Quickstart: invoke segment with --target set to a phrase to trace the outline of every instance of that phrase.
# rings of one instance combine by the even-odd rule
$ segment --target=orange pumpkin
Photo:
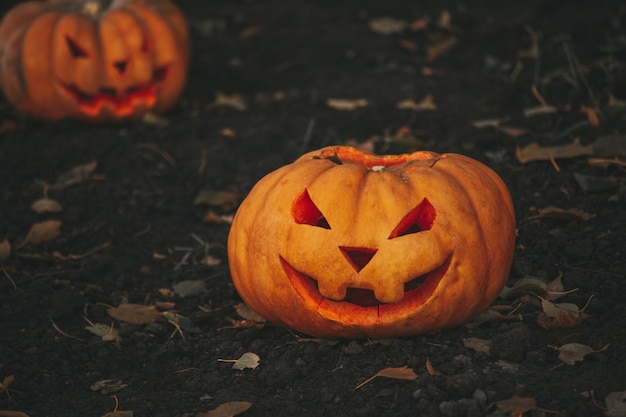
[[[170,0],[49,0],[45,1],[29,1],[17,5],[6,14],[0,24],[0,86],[7,100],[20,111],[35,118],[55,120],[69,117],[94,121],[113,121],[137,118],[149,111],[161,112],[171,107],[178,99],[185,84],[190,51],[188,29],[183,14]]]
[[[379,156],[349,147],[333,146],[305,154],[294,162],[268,174],[255,185],[236,212],[228,238],[228,256],[233,282],[240,295],[249,306],[270,321],[317,337],[342,338],[407,336],[436,331],[465,323],[476,316],[492,303],[506,283],[513,257],[515,238],[515,219],[510,195],[500,176],[480,162],[458,154],[439,154],[431,152]]]

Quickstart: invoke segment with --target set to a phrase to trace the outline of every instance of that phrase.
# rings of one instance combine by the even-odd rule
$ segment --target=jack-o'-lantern
[[[254,186],[237,211],[229,233],[228,256],[233,282],[242,299],[254,310],[272,322],[318,337],[343,338],[408,336],[437,331],[464,323],[475,317],[492,303],[506,283],[513,257],[515,238],[515,219],[510,195],[502,179],[492,170],[476,160],[457,154],[439,154],[425,151],[409,154],[380,156],[349,147],[333,146],[305,154],[294,162],[266,175]]]
[[[161,112],[171,107],[178,99],[185,85],[189,56],[189,34],[184,16],[176,6],[168,0],[49,0],[45,1],[29,1],[17,5],[6,14],[0,24],[0,86],[7,100],[20,111],[34,118],[53,120],[65,118],[74,118],[92,121],[113,121],[137,118],[149,111]]]

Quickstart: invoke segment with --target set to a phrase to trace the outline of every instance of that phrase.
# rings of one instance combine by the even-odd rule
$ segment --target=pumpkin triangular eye
[[[407,213],[391,233],[388,239],[392,239],[398,237],[431,229],[433,223],[436,216],[436,211],[428,199],[424,198],[417,206]]]
[[[311,199],[307,189],[304,189],[296,198],[293,203],[291,208],[292,216],[295,222],[299,224],[305,224],[319,227],[327,229],[331,229],[328,223],[324,216]]]
[[[73,58],[85,58],[89,56],[88,52],[73,39],[68,35],[65,35],[65,38],[66,44]]]

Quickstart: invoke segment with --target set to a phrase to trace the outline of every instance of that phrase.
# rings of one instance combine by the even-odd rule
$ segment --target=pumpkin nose
[[[339,246],[339,248],[342,253],[354,269],[356,272],[360,272],[371,260],[378,250],[379,249],[371,248],[351,247]]]
[[[113,63],[113,65],[117,70],[120,74],[124,74],[126,70],[127,65],[127,61],[123,60],[121,60]]]

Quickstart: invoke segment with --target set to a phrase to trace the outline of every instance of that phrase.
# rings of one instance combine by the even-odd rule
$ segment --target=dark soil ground
[[[18,410],[32,417],[102,416],[116,408],[132,411],[135,416],[194,416],[230,401],[251,402],[246,416],[465,416],[526,415],[603,416],[607,394],[626,391],[626,241],[624,163],[592,164],[586,156],[520,164],[515,150],[535,141],[543,146],[563,146],[578,140],[585,145],[610,135],[619,142],[626,131],[626,84],[626,9],[621,1],[341,1],[196,1],[180,2],[193,28],[193,56],[188,86],[176,108],[164,116],[166,125],[141,122],[116,125],[89,125],[76,122],[44,123],[22,118],[6,105],[0,111],[0,241],[12,242],[14,252],[0,263],[0,379],[15,377],[0,393],[0,410]],[[394,153],[419,149],[462,153],[483,161],[497,171],[510,187],[518,219],[518,240],[509,285],[530,277],[548,284],[560,276],[567,295],[553,301],[586,308],[572,326],[546,329],[537,323],[540,311],[532,294],[495,301],[518,320],[459,327],[432,335],[385,341],[346,340],[333,343],[298,339],[294,333],[278,327],[226,328],[239,318],[233,307],[241,301],[231,284],[226,257],[227,224],[205,223],[206,212],[231,215],[237,203],[193,204],[203,189],[244,194],[266,173],[317,147],[349,143],[367,143],[380,152]],[[106,309],[124,302],[172,308],[181,318],[181,333],[167,320],[140,325],[112,320]],[[47,193],[64,207],[59,214],[37,214],[29,206],[44,194],[42,183],[54,184],[64,172],[96,160],[95,177]],[[428,31],[409,30],[385,36],[369,28],[370,20],[386,16],[413,22],[430,15]],[[52,219],[62,221],[60,237],[16,250],[33,224]],[[419,375],[414,381],[378,378],[357,390],[356,386],[385,367],[410,367]],[[560,359],[556,347],[576,342],[598,351],[569,366]],[[218,359],[237,359],[246,351],[260,355],[259,367],[239,371]],[[327,98],[367,99],[367,107],[342,112],[326,105]],[[396,108],[397,103],[410,97],[419,102],[430,93],[437,109],[426,111]],[[86,331],[87,320],[119,331],[119,345]],[[203,281],[207,291],[182,298],[171,290],[182,281]],[[548,206],[580,210],[593,216],[532,217]],[[212,105],[218,92],[242,95],[246,109]],[[497,403],[515,396],[536,400],[535,406],[500,410]],[[490,341],[490,351],[476,351],[463,343],[469,337]],[[101,380],[122,381],[117,392],[91,389]],[[541,98],[557,109],[526,117],[524,111],[540,105]],[[439,27],[436,22],[444,9],[449,10],[454,27]],[[598,157],[625,156],[616,146],[599,152]],[[580,107],[589,106],[600,119],[597,127]],[[426,358],[441,375],[428,375]],[[498,118],[500,125],[476,122]],[[537,281],[526,289],[541,292]],[[612,415],[626,416],[611,404]],[[536,53],[528,56],[536,34]],[[3,2],[2,12],[16,2]]]

